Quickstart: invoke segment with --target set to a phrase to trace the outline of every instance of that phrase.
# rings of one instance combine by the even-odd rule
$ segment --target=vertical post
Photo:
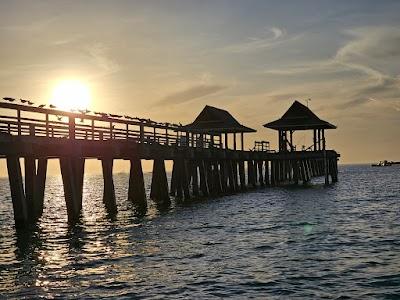
[[[113,122],[110,121],[109,126],[111,127],[109,129],[110,139],[113,139]]]
[[[22,132],[21,125],[21,113],[20,109],[17,109],[17,120],[18,132],[18,136],[20,136]]]
[[[245,133],[241,132],[241,150],[244,151],[244,134]]]
[[[16,156],[9,156],[6,158],[7,162],[7,166],[10,188],[13,206],[15,225],[17,227],[21,227],[27,224],[30,220],[29,209],[25,196],[23,185],[23,181],[21,172],[21,168],[19,158]]]
[[[95,121],[93,118],[91,121],[91,132],[92,140],[95,140],[95,129],[94,131],[95,123],[94,125]]]
[[[269,162],[267,159],[265,162],[265,183],[268,187],[270,185],[269,174]]]
[[[264,181],[263,170],[263,161],[259,160],[261,161],[257,161],[258,172],[259,178],[259,182],[260,186],[264,186],[265,185]]]
[[[74,140],[75,138],[75,117],[71,117],[70,115],[69,120],[69,139]]]
[[[73,157],[60,157],[60,168],[62,176],[63,181],[65,198],[66,202],[68,217],[68,221],[72,223],[76,222],[79,218],[82,206],[82,199],[84,168],[84,164],[85,160],[83,158]]]
[[[49,115],[47,112],[45,115],[45,123],[46,137],[49,137]]]
[[[316,151],[317,151],[317,131],[315,128],[313,131],[313,150]]]
[[[155,159],[153,165],[152,181],[151,188],[151,195],[154,201],[161,207],[165,207],[170,205],[170,200],[168,190],[168,183],[165,168],[164,159]]]
[[[228,149],[228,133],[225,133],[224,136],[225,149]]]
[[[35,218],[36,217],[40,217],[42,215],[43,211],[43,207],[45,191],[45,186],[47,171],[47,166],[48,162],[47,158],[43,157],[38,159],[37,166],[37,171],[35,181],[35,185],[34,204],[33,202]]]
[[[130,124],[126,123],[126,137],[127,141],[129,138],[129,125]]]
[[[199,195],[199,191],[198,174],[198,170],[197,161],[192,161],[191,166],[192,188],[192,192],[194,196],[198,196]]]
[[[143,143],[144,141],[144,125],[142,121],[140,123],[140,143]]]
[[[234,150],[237,150],[236,135],[235,131],[233,134],[233,139],[234,137],[233,142],[233,146]]]
[[[166,127],[165,130],[165,144],[168,145],[169,145],[169,140],[168,131],[168,127]]]
[[[293,151],[294,151],[293,140],[293,130],[290,130],[290,150]]]
[[[111,158],[102,158],[101,160],[102,164],[103,178],[104,183],[103,196],[103,202],[105,206],[108,213],[108,214],[113,215],[117,212],[117,207],[116,203],[115,190],[113,180],[113,159]]]
[[[240,186],[242,191],[246,190],[245,172],[244,160],[240,160],[239,163],[239,176]]]
[[[322,143],[323,149],[324,165],[325,185],[329,185],[329,167],[327,158],[326,147],[326,143],[324,129],[322,129]]]
[[[143,210],[145,210],[147,207],[146,195],[144,182],[142,166],[140,158],[132,158],[130,161],[130,173],[129,182],[128,199],[137,207]]]
[[[199,164],[200,185],[200,189],[202,193],[202,195],[206,197],[207,196],[209,195],[209,189],[208,185],[206,168],[205,163],[202,159]]]

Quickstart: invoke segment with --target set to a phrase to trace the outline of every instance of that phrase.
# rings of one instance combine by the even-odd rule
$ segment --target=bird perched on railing
[[[32,105],[35,103],[31,101],[28,101],[27,104],[31,106]]]
[[[60,116],[56,116],[58,121],[62,121],[62,118],[64,117]]]
[[[126,116],[125,114],[124,118],[129,120],[133,120],[135,119],[129,116]]]
[[[39,108],[43,108],[47,105],[46,104],[42,104],[37,107]]]
[[[29,101],[21,98],[20,97],[20,102],[23,103],[25,103]]]
[[[113,114],[109,114],[111,117],[116,118],[122,118],[122,116],[120,115]]]
[[[14,98],[8,97],[3,97],[3,100],[10,101],[10,102],[14,102],[16,100]]]
[[[51,104],[48,106],[53,109],[57,108],[55,105]]]

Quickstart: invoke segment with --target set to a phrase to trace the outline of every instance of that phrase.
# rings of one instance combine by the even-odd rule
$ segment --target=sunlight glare
[[[86,109],[90,102],[90,92],[88,86],[82,82],[77,80],[65,80],[60,82],[54,87],[52,95],[51,103],[55,105],[59,108],[65,110],[82,109]]]

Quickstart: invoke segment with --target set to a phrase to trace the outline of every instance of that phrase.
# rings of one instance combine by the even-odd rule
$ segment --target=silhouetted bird
[[[57,116],[58,121],[61,121],[63,117],[61,116]]]
[[[111,114],[110,115],[111,117],[116,118],[121,118],[122,116],[121,115]]]
[[[43,108],[47,105],[46,104],[42,104],[37,107],[39,108]]]
[[[10,97],[4,97],[3,100],[10,101],[11,102],[15,101],[15,99]]]
[[[48,106],[53,109],[57,108],[55,105],[51,104]]]
[[[95,115],[102,115],[102,113],[100,112],[94,112]]]
[[[28,100],[28,105],[33,105],[34,103],[35,102],[29,101]]]
[[[24,103],[28,102],[28,100],[22,99],[20,99],[21,104],[22,103]]]

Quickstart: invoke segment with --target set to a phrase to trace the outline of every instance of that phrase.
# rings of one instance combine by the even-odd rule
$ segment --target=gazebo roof
[[[264,127],[276,130],[298,130],[321,129],[336,129],[336,126],[326,121],[322,120],[316,115],[307,107],[296,100],[280,119],[271,122],[263,125]]]
[[[206,105],[201,112],[197,117],[193,123],[183,126],[183,130],[191,132],[213,134],[226,133],[249,132],[257,132],[253,129],[240,124],[228,111],[207,105]]]

